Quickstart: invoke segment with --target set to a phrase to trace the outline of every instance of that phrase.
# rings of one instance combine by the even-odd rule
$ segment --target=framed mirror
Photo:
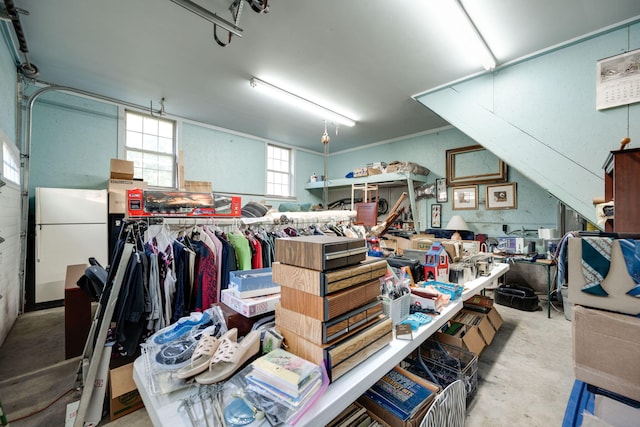
[[[447,150],[446,153],[446,161],[447,185],[479,184],[486,183],[498,183],[507,181],[507,166],[503,161],[480,145],[470,146]]]

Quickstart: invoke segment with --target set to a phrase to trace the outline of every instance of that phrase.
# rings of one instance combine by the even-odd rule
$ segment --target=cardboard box
[[[496,331],[498,331],[504,322],[496,307],[493,307],[489,312],[487,315],[491,323]]]
[[[250,298],[237,298],[231,289],[225,289],[221,291],[221,302],[222,302],[237,312],[247,317],[253,317],[258,315],[275,311],[276,304],[280,301],[280,293],[275,294]]]
[[[195,181],[185,180],[184,185],[185,191],[190,192],[201,192],[212,193],[212,186],[211,182],[205,181]]]
[[[453,323],[448,321],[440,330],[436,332],[436,337],[438,341],[447,344],[467,350],[478,355],[480,354],[486,345],[484,340],[480,335],[478,328],[470,327],[464,325],[460,329],[458,333],[454,335],[450,335],[443,332]]]
[[[480,312],[486,314],[495,331],[498,331],[504,322],[496,307],[494,306],[494,302],[492,298],[478,294],[471,297],[464,302],[464,308],[468,310]]]
[[[354,169],[353,174],[354,177],[363,177],[368,176],[368,171],[366,167],[364,168],[358,168]]]
[[[133,180],[134,174],[134,162],[125,160],[117,159],[112,158],[110,162],[110,178],[112,179]]]
[[[470,327],[477,329],[487,346],[492,342],[496,332],[487,315],[473,311],[463,309],[452,318],[452,321],[465,324]]]
[[[640,318],[633,316],[615,313],[574,305],[572,326],[573,330],[573,342],[574,368],[576,379],[635,400],[640,401],[640,371],[637,367],[640,353]]]
[[[109,374],[110,388],[110,418],[112,421],[143,407],[144,404],[133,379],[133,362],[129,364],[110,370]]]
[[[109,214],[127,214],[127,190],[140,188],[141,189],[145,189],[149,186],[145,181],[139,180],[110,179],[107,186],[109,203]]]

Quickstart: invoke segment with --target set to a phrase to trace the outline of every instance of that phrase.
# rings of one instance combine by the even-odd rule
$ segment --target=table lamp
[[[451,237],[451,240],[462,240],[462,238],[458,231],[468,231],[469,227],[464,219],[459,215],[453,215],[449,221],[445,229],[451,230],[455,230]]]

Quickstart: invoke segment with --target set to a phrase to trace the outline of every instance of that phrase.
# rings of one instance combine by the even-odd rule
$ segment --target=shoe
[[[244,337],[240,343],[234,342],[227,338],[222,339],[214,355],[211,359],[208,370],[195,377],[196,381],[201,384],[211,384],[225,380],[235,373],[238,369],[254,356],[259,353],[261,341],[259,331],[251,331]]]
[[[227,339],[233,342],[237,341],[237,328],[232,328],[217,339],[214,334],[203,334],[200,338],[192,354],[190,363],[177,370],[174,375],[178,378],[185,379],[196,375],[204,371],[208,368],[211,361],[222,340]]]
[[[203,312],[193,312],[190,316],[181,318],[175,323],[158,332],[156,336],[153,338],[153,342],[157,344],[164,344],[174,340],[180,337],[194,328],[203,328],[209,326],[212,322],[212,317],[210,312],[207,310]]]

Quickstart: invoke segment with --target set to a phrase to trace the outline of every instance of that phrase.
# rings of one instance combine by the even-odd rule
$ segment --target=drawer
[[[281,286],[280,301],[282,307],[289,310],[303,313],[307,316],[323,321],[326,321],[348,312],[377,299],[380,294],[380,284],[378,279],[370,282],[328,295],[323,297],[315,295],[293,288]]]
[[[285,327],[279,328],[287,346],[287,350],[316,364],[325,364],[330,381],[334,381],[352,369],[391,342],[393,338],[392,325],[391,319],[382,315],[377,322],[351,335],[332,344],[320,345],[314,344],[297,335]]]
[[[282,263],[274,263],[272,267],[273,282],[279,285],[298,289],[314,295],[323,296],[367,282],[378,279],[386,274],[388,266],[385,260],[374,258],[369,258],[356,265],[334,270],[324,272]]]
[[[298,312],[286,309],[281,306],[276,306],[276,326],[288,328],[297,335],[315,344],[325,344],[330,343],[349,334],[359,330],[378,320],[379,315],[383,314],[382,301],[374,301],[335,318],[329,321],[323,321],[310,317]]]
[[[356,264],[366,259],[367,247],[365,239],[318,235],[275,239],[275,258],[277,262],[320,271],[330,270]]]

